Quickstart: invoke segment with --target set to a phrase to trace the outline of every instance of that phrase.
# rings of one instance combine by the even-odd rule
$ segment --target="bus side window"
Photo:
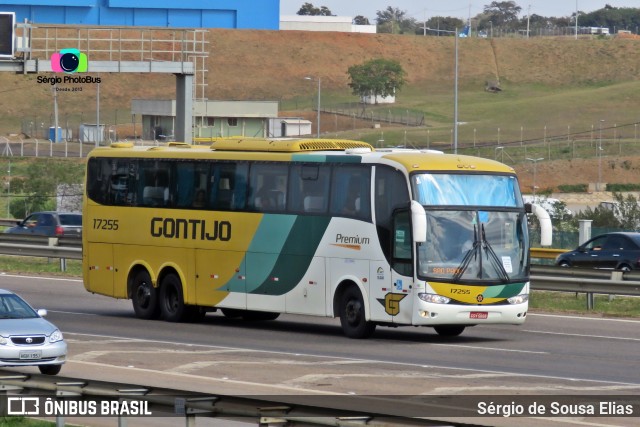
[[[332,214],[339,216],[355,217],[360,219],[367,220],[371,220],[370,207],[370,168],[367,166],[334,166],[332,186],[333,190],[331,200],[330,210]]]
[[[265,212],[280,211],[284,211],[286,204],[286,195],[288,171],[288,165],[284,164],[268,163],[255,163],[251,166],[250,179],[250,204],[254,210]]]
[[[313,214],[326,213],[328,205],[329,195],[329,186],[330,182],[329,165],[319,164],[305,164],[301,165],[293,165],[291,168],[290,183],[288,193],[289,199],[288,201],[289,211],[294,212],[304,212]]]
[[[245,208],[246,202],[246,187],[248,167],[246,163],[218,162],[220,163],[214,163],[211,169],[210,188],[210,198],[209,202],[213,209],[226,210],[241,210]]]

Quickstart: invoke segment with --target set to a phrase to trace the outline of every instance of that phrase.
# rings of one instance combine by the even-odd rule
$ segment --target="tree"
[[[370,25],[369,19],[361,15],[357,15],[353,20],[353,24],[358,25]]]
[[[451,31],[452,33],[457,27],[460,31],[464,26],[465,24],[463,20],[453,17],[447,17],[437,16],[433,17],[426,21],[426,27],[435,30]],[[433,35],[452,36],[455,34],[449,33],[440,33],[431,31],[430,33],[428,30],[427,34]],[[417,34],[422,34],[423,30],[422,28],[415,29]]]
[[[492,3],[484,7],[484,20],[492,22],[493,27],[501,27],[505,28],[516,29],[518,22],[518,15],[522,9],[513,1],[501,1],[503,2],[493,1]]]
[[[377,105],[378,96],[384,97],[392,95],[402,87],[405,83],[405,72],[400,63],[394,60],[384,59],[381,58],[368,61],[362,64],[349,67],[348,72],[350,81],[349,85],[352,89],[352,93],[361,97],[369,96],[373,96]]]
[[[312,3],[308,3],[308,2],[303,4],[297,13],[297,15],[312,16],[333,16],[332,12],[326,6],[322,6],[319,8],[315,7]]]
[[[12,191],[23,194],[13,197],[10,206],[11,214],[17,218],[23,218],[34,211],[55,209],[55,201],[56,191],[59,184],[78,184],[82,181],[84,165],[56,159],[38,160],[29,164],[25,172],[25,176],[12,182]]]
[[[377,17],[376,19],[378,32],[382,33],[403,34],[413,34],[417,26],[415,18],[406,18],[406,12],[390,6],[385,10],[376,12]]]

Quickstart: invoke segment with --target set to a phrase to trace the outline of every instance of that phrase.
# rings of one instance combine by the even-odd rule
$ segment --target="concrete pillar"
[[[581,219],[580,221],[579,219],[579,239],[578,244],[581,245],[587,241],[591,238],[591,230],[592,220]]]
[[[174,137],[175,141],[183,142],[191,144],[192,140],[193,91],[193,74],[176,74],[176,109],[175,132]]]

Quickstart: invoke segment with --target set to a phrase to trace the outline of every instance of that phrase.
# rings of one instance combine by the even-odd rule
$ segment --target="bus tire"
[[[137,318],[144,319],[155,319],[159,316],[158,297],[158,290],[154,288],[149,275],[147,271],[143,270],[137,273],[133,280],[131,291],[131,297],[134,310]]]
[[[465,330],[465,326],[457,325],[443,325],[441,326],[434,326],[435,331],[437,332],[439,336],[446,337],[453,337],[458,336]]]
[[[197,323],[202,322],[205,318],[207,310],[203,307],[192,305],[187,305],[185,311],[184,320],[191,323]]]
[[[172,273],[165,276],[162,280],[160,288],[160,310],[163,320],[171,322],[179,322],[183,321],[187,313],[187,307],[184,303],[182,284],[179,277]]]
[[[354,285],[347,288],[342,296],[340,308],[340,320],[343,331],[347,337],[359,339],[369,337],[374,333],[376,326],[375,322],[367,321],[365,315],[365,305],[360,291]]]

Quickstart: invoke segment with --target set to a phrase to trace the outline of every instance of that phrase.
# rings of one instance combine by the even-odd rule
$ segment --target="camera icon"
[[[63,49],[58,53],[51,54],[51,67],[53,72],[62,72],[70,74],[77,72],[86,72],[88,67],[88,63],[86,54],[80,52],[78,49],[72,48],[68,49]]]

